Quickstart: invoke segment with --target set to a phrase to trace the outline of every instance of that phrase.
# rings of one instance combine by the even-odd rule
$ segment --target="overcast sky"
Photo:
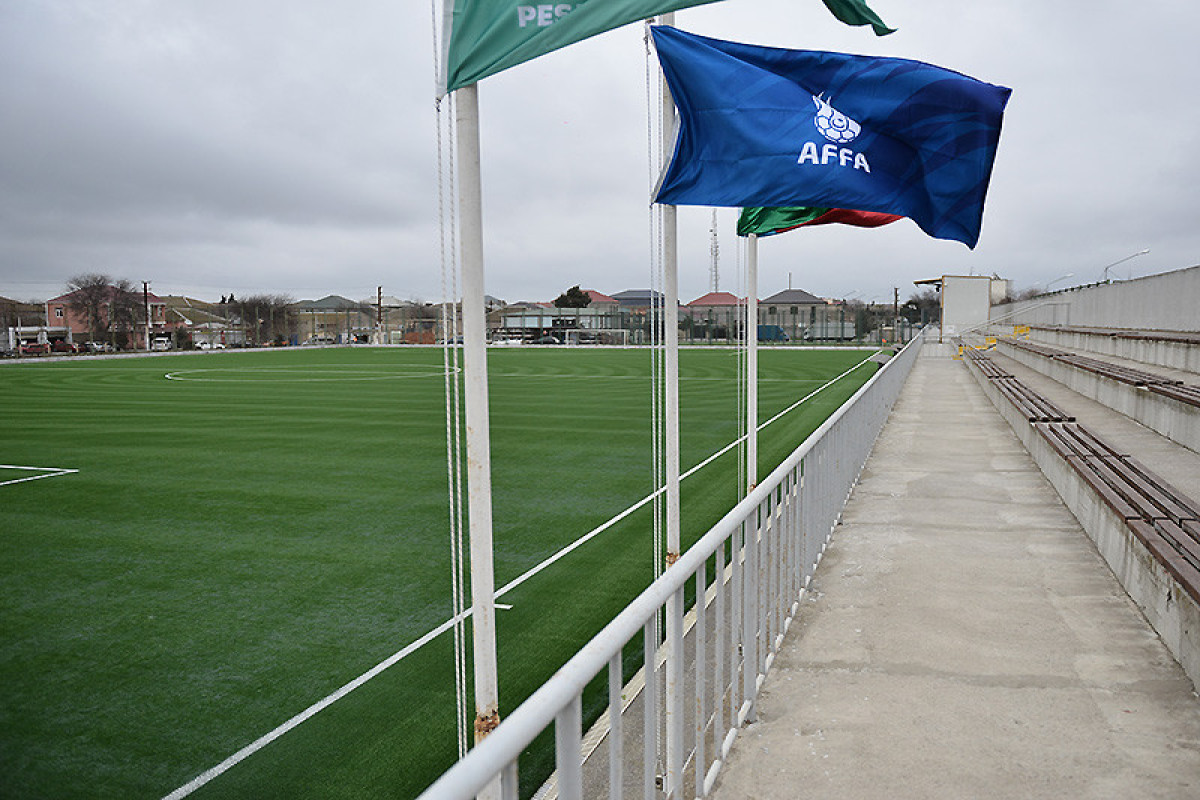
[[[441,299],[432,11],[428,0],[6,0],[0,4],[0,296],[39,300],[60,293],[69,277],[91,271],[151,283],[152,291],[215,300],[225,293],[283,292],[301,300],[336,293],[360,300],[376,292],[424,301]],[[1200,49],[1195,43],[1200,7],[1194,0],[871,0],[870,5],[898,32],[885,38],[834,21],[819,0],[728,0],[677,13],[676,25],[699,34],[766,45],[915,58],[1012,88],[978,247],[928,238],[907,220],[874,231],[828,225],[775,237],[760,244],[760,297],[792,285],[825,296],[888,300],[897,286],[902,301],[915,290],[912,281],[944,274],[1000,274],[1021,287],[1052,283],[1054,288],[1098,280],[1106,265],[1149,247],[1150,252],[1111,268],[1112,277],[1133,277],[1200,264]],[[642,27],[636,25],[608,33],[484,80],[480,85],[487,292],[509,301],[550,299],[574,284],[608,293],[651,285],[649,194],[656,172],[648,155],[647,70]],[[680,295],[684,303],[709,290],[711,210],[680,209]],[[719,210],[720,289],[738,291],[740,264],[733,209]]]

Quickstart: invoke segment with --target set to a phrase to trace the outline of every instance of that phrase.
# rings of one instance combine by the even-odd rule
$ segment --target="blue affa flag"
[[[973,248],[978,241],[985,198],[1010,89],[982,82],[950,70],[912,60],[760,47],[702,37],[658,25],[651,29],[662,68],[679,113],[680,128],[673,157],[663,175],[654,201],[662,204],[737,207],[817,206],[879,212],[910,217],[931,237],[957,240]]]

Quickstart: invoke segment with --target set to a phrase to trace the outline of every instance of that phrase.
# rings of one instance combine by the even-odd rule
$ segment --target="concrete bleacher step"
[[[1083,350],[1099,355],[1129,359],[1143,364],[1189,371],[1200,374],[1200,331],[1141,330],[1122,328],[1035,324],[1028,326],[1032,337],[1042,343],[1072,350]]]
[[[1200,376],[1185,372],[1165,375],[1162,371],[1053,347],[1042,343],[1014,338],[1001,338],[997,343],[997,350],[1024,365],[1030,367],[1075,391],[1104,404],[1145,426],[1196,452],[1200,452]]]
[[[1105,432],[1064,413],[1056,418],[1038,414],[1047,406],[1069,409],[1090,402],[1082,397],[1072,402],[1052,402],[1036,384],[1050,381],[1043,372],[1036,380],[977,351],[964,350],[964,361],[1094,542],[1117,577],[1194,682],[1200,689],[1200,505],[1182,488],[1151,469],[1133,448],[1119,445]],[[1190,452],[1190,468],[1179,473],[1193,487],[1200,481],[1200,458]],[[1108,426],[1120,423],[1121,414],[1103,408],[1092,415]]]

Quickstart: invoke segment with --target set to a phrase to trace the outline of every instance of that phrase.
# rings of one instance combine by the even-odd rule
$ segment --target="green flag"
[[[516,65],[606,31],[634,22],[685,8],[708,4],[719,0],[573,0],[569,2],[539,2],[535,0],[445,0],[444,22],[445,28],[441,91],[449,92]],[[878,36],[892,32],[862,0],[822,0],[838,19],[850,25],[871,25]]]
[[[823,0],[824,4],[837,19],[849,25],[854,26],[870,25],[877,36],[882,36],[892,33],[897,29],[887,27],[880,17],[863,2],[856,0]]]

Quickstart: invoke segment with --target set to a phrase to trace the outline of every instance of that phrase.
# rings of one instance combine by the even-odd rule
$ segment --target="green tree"
[[[591,300],[590,296],[585,292],[581,290],[579,285],[575,285],[562,294],[554,300],[554,306],[558,308],[585,308],[590,304]]]
[[[933,289],[927,289],[919,293],[912,294],[909,298],[899,309],[900,316],[913,324],[922,324],[936,321],[940,319],[940,299],[937,291]]]

